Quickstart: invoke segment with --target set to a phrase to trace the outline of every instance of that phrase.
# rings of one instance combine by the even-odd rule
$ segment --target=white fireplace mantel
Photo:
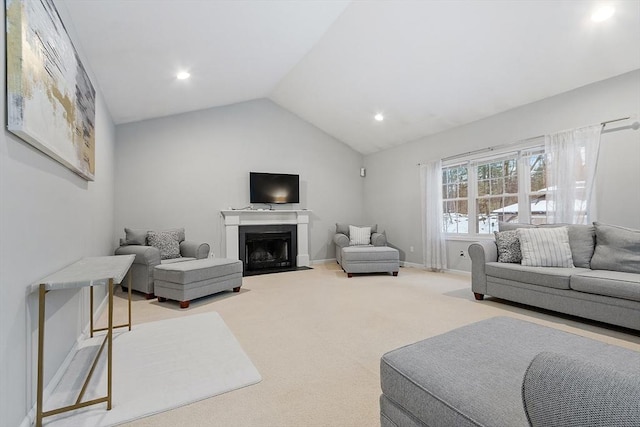
[[[297,225],[297,248],[296,265],[299,267],[306,267],[310,266],[308,229],[309,221],[309,215],[311,211],[307,210],[222,210],[220,214],[224,217],[226,248],[226,258],[233,259],[239,259],[239,227],[247,225],[271,225],[292,224]]]

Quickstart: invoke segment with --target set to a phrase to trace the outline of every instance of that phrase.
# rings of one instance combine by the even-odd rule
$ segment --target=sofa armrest
[[[155,266],[160,264],[160,250],[152,246],[134,245],[127,245],[125,246],[121,246],[115,250],[115,255],[124,255],[133,254],[136,256],[133,264],[140,264],[150,266]]]
[[[209,256],[210,249],[210,245],[206,243],[202,243],[190,241],[184,241],[180,243],[180,250],[181,256],[185,257],[189,257],[199,259],[203,259]]]
[[[531,426],[536,427],[574,426],[581,425],[615,426],[630,425],[640,420],[640,375],[631,375],[620,372],[610,367],[589,362],[561,354],[549,352],[541,352],[533,359],[524,375],[522,386],[522,398],[526,415]]]
[[[473,243],[468,247],[468,252],[472,262],[472,291],[477,294],[486,295],[487,291],[486,273],[485,264],[488,262],[496,262],[498,257],[496,241],[486,240]]]
[[[377,232],[371,234],[371,244],[374,246],[386,246],[387,244],[386,236],[382,233],[377,233]]]
[[[340,233],[336,233],[334,236],[333,240],[336,245],[341,248],[349,246],[349,237],[344,234]]]

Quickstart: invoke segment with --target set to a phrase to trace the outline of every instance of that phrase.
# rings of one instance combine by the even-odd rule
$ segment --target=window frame
[[[493,150],[489,149],[490,153],[486,152],[464,156],[442,162],[442,174],[445,169],[464,166],[467,168],[467,192],[468,232],[448,232],[443,217],[441,224],[445,238],[451,240],[471,238],[475,239],[490,238],[493,233],[480,233],[478,229],[477,209],[478,195],[478,167],[492,162],[511,159],[515,159],[518,189],[517,196],[518,206],[529,206],[524,212],[518,212],[518,223],[531,223],[530,197],[534,196],[540,196],[545,194],[545,190],[531,191],[531,169],[529,165],[529,159],[533,156],[545,153],[544,142],[537,138],[528,144],[501,150]],[[452,199],[445,198],[445,193],[442,197],[443,212],[445,202],[451,200],[460,200],[460,198]],[[503,193],[503,195],[512,193]]]

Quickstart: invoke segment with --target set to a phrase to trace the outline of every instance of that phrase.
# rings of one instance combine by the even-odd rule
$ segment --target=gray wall
[[[220,210],[249,206],[248,176],[250,171],[300,174],[300,203],[286,206],[293,209],[304,208],[312,211],[310,222],[310,256],[312,260],[335,258],[333,245],[329,244],[335,230],[335,222],[359,222],[362,218],[363,194],[363,180],[358,174],[364,158],[349,147],[266,99],[262,99],[232,105],[117,126],[116,135],[116,233],[114,241],[123,236],[123,227],[160,229],[185,226],[187,239],[209,242],[216,256],[224,256],[223,240],[224,232]]]
[[[365,163],[367,174],[365,181],[364,204],[368,222],[376,222],[386,230],[389,242],[400,249],[402,260],[422,265],[421,210],[418,163],[437,159],[486,147],[513,142],[540,135],[583,126],[630,115],[637,117],[640,110],[640,69],[632,72],[533,103],[463,126],[391,149],[366,156]],[[640,130],[626,130],[602,133],[597,182],[597,202],[600,221],[635,228],[640,228],[640,139]],[[449,268],[470,271],[470,260],[459,256],[461,250],[466,251],[470,241],[449,240],[448,244]],[[607,130],[632,123],[628,121],[621,125],[608,125]],[[409,252],[412,245],[415,252]]]
[[[4,129],[0,134],[0,426],[18,426],[34,403],[35,371],[31,378],[31,369],[35,361],[35,347],[31,350],[37,331],[37,298],[26,296],[26,286],[82,257],[113,254],[113,204],[114,200],[113,169],[115,128],[99,94],[96,109],[96,170],[94,182],[87,182],[57,162],[46,156]],[[46,352],[45,375],[48,381],[55,373],[88,322],[88,305],[80,304],[87,299],[87,291],[53,291],[47,295]],[[3,53],[1,61],[3,95],[5,92],[5,57]],[[5,117],[5,102],[0,102],[0,117]],[[99,303],[104,293],[98,291],[96,295]]]

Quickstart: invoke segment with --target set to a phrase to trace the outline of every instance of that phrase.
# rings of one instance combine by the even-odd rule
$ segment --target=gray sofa
[[[498,262],[498,248],[495,241],[483,241],[471,244],[468,251],[472,262],[472,289],[477,300],[482,300],[486,295],[628,328],[640,330],[640,231],[595,222],[593,226],[581,225],[567,225],[574,268],[524,266],[517,263]],[[515,224],[500,224],[500,230],[531,226]]]
[[[377,232],[377,225],[370,226],[371,231],[369,240],[369,244],[358,244],[354,245],[351,241],[349,231],[349,225],[336,223],[336,233],[333,239],[335,246],[336,260],[350,279],[355,273],[390,273],[394,276],[398,276],[399,266],[399,250],[387,246],[386,234]]]
[[[159,265],[207,258],[210,251],[210,244],[190,241],[185,240],[185,233],[183,228],[168,231],[175,231],[178,237],[179,257],[167,259],[162,259],[161,252],[157,247],[150,246],[147,238],[149,231],[145,229],[135,229],[125,228],[125,238],[120,240],[120,247],[116,249],[115,254],[120,255],[134,254],[136,256],[130,271],[132,275],[131,280],[133,290],[143,293],[147,299],[154,298],[154,268]]]
[[[380,418],[382,427],[469,427],[474,426],[517,427],[530,425],[536,427],[639,426],[640,420],[640,353],[532,323],[507,317],[494,317],[389,352],[381,357],[380,372],[382,394],[380,398]]]

